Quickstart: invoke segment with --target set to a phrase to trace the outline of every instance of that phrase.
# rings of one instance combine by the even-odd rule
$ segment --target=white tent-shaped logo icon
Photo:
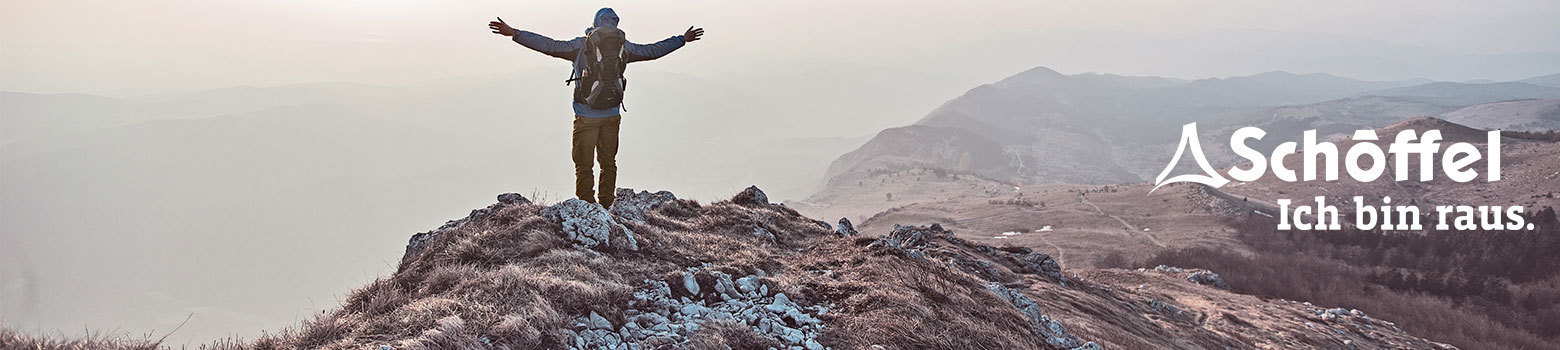
[[[1162,172],[1156,178],[1156,185],[1149,194],[1161,187],[1172,183],[1185,182],[1199,183],[1216,188],[1222,187],[1230,181],[1218,174],[1208,162],[1201,148],[1195,123],[1184,124],[1179,144],[1173,158]],[[1188,146],[1198,166],[1206,174],[1183,174],[1165,179],[1179,163]]]

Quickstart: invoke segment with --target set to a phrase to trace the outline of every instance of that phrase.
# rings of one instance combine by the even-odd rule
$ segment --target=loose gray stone
[[[600,315],[593,310],[588,317],[588,328],[595,330],[611,330],[612,326],[610,322]]]
[[[626,250],[638,250],[637,240],[631,230],[615,221],[607,211],[597,204],[572,198],[561,203],[542,209],[540,214],[562,225],[567,238],[574,242],[579,247],[591,249],[603,246]],[[621,237],[614,240],[614,236]]]
[[[850,221],[846,218],[843,217],[839,219],[838,224],[835,229],[835,233],[846,236],[857,236],[858,233]]]
[[[808,339],[804,344],[805,349],[810,350],[822,350],[826,348],[819,343],[813,339]]]
[[[690,270],[683,273],[683,284],[686,290],[691,294],[698,295],[700,291],[699,285],[695,277],[693,270]]]

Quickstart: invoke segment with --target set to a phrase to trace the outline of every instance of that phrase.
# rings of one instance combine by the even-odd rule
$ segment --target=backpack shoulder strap
[[[569,78],[565,80],[565,85],[567,86],[576,81],[583,79],[581,74],[582,68],[576,66],[582,62],[580,58],[586,54],[591,45],[590,38],[591,31],[588,31],[584,37],[584,44],[577,52],[574,62],[575,66],[571,66],[571,70]]]

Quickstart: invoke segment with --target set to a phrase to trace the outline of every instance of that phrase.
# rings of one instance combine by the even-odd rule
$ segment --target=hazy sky
[[[632,40],[647,42],[678,34],[691,24],[708,28],[707,40],[697,44],[700,55],[687,55],[655,65],[659,71],[710,72],[759,60],[816,60],[857,63],[925,71],[951,71],[990,81],[1032,66],[1044,64],[1067,74],[1087,71],[1191,78],[1251,74],[1266,57],[1241,55],[1240,41],[1218,40],[1200,34],[1231,31],[1299,35],[1337,56],[1367,55],[1350,49],[1361,45],[1412,55],[1560,52],[1560,2],[1547,0],[1431,1],[942,1],[920,2],[888,1],[673,1],[604,3],[592,1],[277,0],[269,1],[146,0],[142,1],[38,0],[0,0],[0,90],[123,94],[245,85],[269,85],[324,81],[399,83],[555,66],[559,63],[526,53],[485,30],[485,22],[498,15],[516,27],[562,38],[580,35],[596,7],[616,7]],[[1142,55],[1119,46],[1124,36],[1127,42],[1165,45],[1167,60],[1156,64],[1139,56],[1124,64],[1121,55]],[[998,43],[981,41],[992,38],[1022,38]],[[1478,79],[1448,73],[1443,79]]]

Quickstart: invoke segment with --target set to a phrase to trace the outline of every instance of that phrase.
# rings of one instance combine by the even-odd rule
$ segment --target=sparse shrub
[[[1122,251],[1114,250],[1099,257],[1095,262],[1094,266],[1100,268],[1134,268],[1143,264],[1142,263],[1134,261],[1126,256]]]
[[[1398,322],[1407,331],[1470,349],[1556,349],[1560,343],[1560,259],[1560,231],[1552,207],[1534,212],[1525,219],[1538,227],[1532,231],[1431,231],[1427,233],[1340,231],[1278,231],[1269,219],[1253,217],[1232,223],[1238,230],[1238,237],[1257,250],[1254,256],[1200,247],[1161,251],[1138,267],[1165,265],[1211,269],[1219,273],[1237,293],[1309,301],[1319,304],[1359,309]]]

